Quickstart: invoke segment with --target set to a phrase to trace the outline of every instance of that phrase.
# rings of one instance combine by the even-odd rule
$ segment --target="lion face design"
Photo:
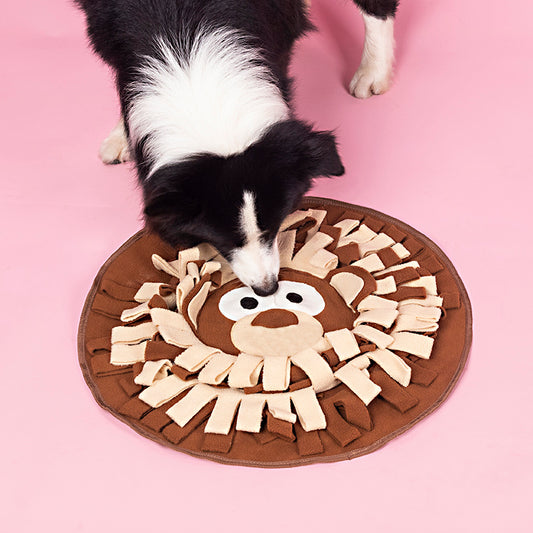
[[[135,383],[144,387],[138,398],[154,409],[187,392],[165,412],[178,426],[183,427],[207,404],[216,401],[204,431],[208,433],[227,434],[236,421],[236,430],[260,433],[265,411],[277,420],[292,424],[298,422],[305,431],[324,429],[327,424],[320,402],[320,394],[342,384],[367,406],[382,390],[371,378],[368,368],[376,364],[404,388],[410,383],[411,368],[396,352],[429,358],[434,339],[429,335],[438,328],[442,300],[437,294],[435,276],[418,274],[416,261],[406,262],[410,252],[385,233],[376,233],[356,219],[342,219],[331,225],[325,223],[326,211],[309,209],[292,213],[282,226],[279,242],[281,265],[278,292],[262,298],[240,282],[217,251],[206,245],[180,251],[176,260],[168,261],[156,255],[152,257],[154,267],[170,275],[169,283],[145,283],[136,294],[137,307],[123,311],[122,321],[129,325],[113,328],[111,362],[116,365],[138,363],[142,366],[135,377]],[[146,346],[157,341],[174,348],[177,354],[173,359],[148,356]]]

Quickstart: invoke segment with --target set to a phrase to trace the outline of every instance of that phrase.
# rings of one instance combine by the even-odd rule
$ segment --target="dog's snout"
[[[297,316],[293,312],[282,309],[271,309],[260,313],[255,317],[251,324],[253,326],[261,326],[269,328],[280,328],[292,325],[297,325],[299,321]]]
[[[277,278],[271,278],[263,283],[259,285],[252,285],[252,288],[255,294],[262,297],[269,296],[273,294],[277,291],[279,286]]]

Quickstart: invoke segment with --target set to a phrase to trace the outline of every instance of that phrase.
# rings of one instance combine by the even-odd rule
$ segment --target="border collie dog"
[[[332,132],[314,131],[311,126],[295,118],[290,108],[291,84],[287,71],[292,49],[296,40],[313,27],[307,17],[307,0],[74,0],[86,13],[89,38],[94,49],[115,72],[122,113],[122,119],[102,145],[99,156],[108,163],[134,159],[144,198],[144,213],[147,225],[171,245],[190,246],[203,242],[211,243],[230,263],[236,275],[260,296],[276,292],[279,261],[276,236],[282,221],[295,207],[317,176],[341,176],[344,172]],[[356,0],[364,15],[366,34],[362,62],[349,88],[357,98],[385,92],[390,82],[393,57],[393,18],[397,5],[397,0]]]

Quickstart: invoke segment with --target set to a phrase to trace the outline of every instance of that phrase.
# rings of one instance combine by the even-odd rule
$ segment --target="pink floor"
[[[319,181],[313,193],[375,208],[405,221],[432,238],[454,262],[469,291],[474,308],[475,336],[469,364],[455,391],[436,413],[377,452],[349,462],[279,470],[227,467],[183,455],[143,439],[98,407],[84,382],[77,362],[76,329],[84,298],[99,267],[116,248],[141,227],[139,195],[130,166],[104,167],[96,157],[98,144],[118,118],[111,74],[86,48],[82,16],[67,2],[53,4],[20,0],[3,7],[0,30],[2,40],[0,98],[2,187],[0,201],[2,248],[0,291],[2,298],[1,402],[4,406],[0,487],[0,522],[2,531],[17,532],[277,531],[520,532],[533,530],[531,515],[532,454],[531,375],[533,370],[531,342],[532,186],[532,7],[530,0],[516,0],[510,8],[500,2],[405,0],[397,18],[397,69],[394,86],[387,95],[357,102],[344,89],[362,51],[362,22],[357,12],[344,0],[314,0],[312,15],[321,31],[301,42],[293,62],[298,114],[324,128],[336,128],[347,172],[344,178]]]

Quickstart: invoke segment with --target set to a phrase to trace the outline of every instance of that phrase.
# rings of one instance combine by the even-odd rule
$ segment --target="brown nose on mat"
[[[308,198],[283,222],[280,232],[280,281],[296,283],[304,296],[301,302],[265,300],[259,314],[220,303],[226,293],[242,286],[223,257],[208,244],[177,251],[146,230],[134,235],[102,267],[87,298],[80,322],[78,350],[82,372],[97,402],[138,433],[164,445],[192,455],[230,464],[266,467],[280,467],[348,459],[374,451],[430,414],[447,398],[463,369],[470,349],[472,320],[469,298],[451,262],[432,241],[404,223],[373,210],[323,198]],[[254,323],[246,351],[225,352],[223,346],[232,347],[231,332],[248,325]]]
[[[293,312],[281,309],[273,309],[261,312],[255,317],[251,323],[252,326],[261,326],[269,328],[279,328],[298,324],[298,318]]]

